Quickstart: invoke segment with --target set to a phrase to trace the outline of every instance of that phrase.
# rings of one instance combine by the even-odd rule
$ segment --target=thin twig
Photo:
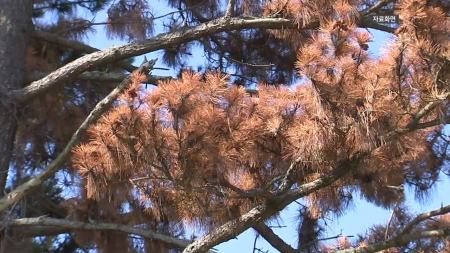
[[[310,245],[311,245],[318,242],[323,241],[335,239],[341,238],[343,237],[350,238],[354,237],[353,235],[345,236],[341,234],[335,236],[324,238],[319,238],[305,244],[300,248],[303,249]]]
[[[226,9],[225,17],[230,17],[234,16],[236,1],[237,0],[228,0],[227,11]]]
[[[61,34],[61,33],[81,28],[86,27],[90,27],[102,25],[120,24],[124,24],[136,22],[134,20],[130,19],[126,20],[122,19],[121,20],[117,20],[101,22],[94,22],[88,21],[90,22],[86,23],[76,26],[61,30],[56,32],[56,34]],[[200,3],[185,9],[181,9],[174,11],[155,17],[151,17],[151,22],[158,19],[164,18],[164,17],[178,13],[182,13],[197,7],[206,1],[207,0],[205,0]]]
[[[395,213],[395,211],[399,204],[399,202],[397,202],[393,209],[386,225],[385,238],[386,241],[388,238],[389,227],[391,223]]]
[[[255,253],[256,249],[257,249],[256,246],[257,240],[259,236],[259,235],[258,233],[255,237],[255,238],[253,246],[253,253]]]
[[[62,3],[65,5],[73,5],[80,4],[80,5],[84,3],[90,3],[93,1],[91,0],[87,0],[83,1],[77,0],[79,1],[67,2]],[[34,11],[38,10],[51,9],[58,9],[54,7],[54,4],[49,4],[51,5],[47,5],[39,7],[33,9]]]
[[[227,56],[216,50],[203,39],[201,39],[200,42],[208,49],[221,56],[227,60],[235,63],[249,67],[256,68],[271,68],[275,65],[273,64],[253,64],[245,63],[241,61],[236,60],[228,56]]]

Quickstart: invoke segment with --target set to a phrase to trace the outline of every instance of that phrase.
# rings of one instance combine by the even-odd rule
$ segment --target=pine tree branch
[[[418,215],[403,228],[399,233],[399,235],[404,235],[408,233],[419,223],[423,221],[432,217],[445,214],[450,213],[450,205],[448,205],[432,211],[425,213],[423,213]]]
[[[236,1],[237,0],[228,0],[227,11],[226,9],[225,17],[230,17],[234,16]]]
[[[445,116],[447,117],[439,118],[435,119],[427,122],[419,123],[415,126],[414,127],[407,130],[404,130],[410,132],[414,130],[424,129],[427,128],[445,124],[450,124],[450,116]]]
[[[15,227],[11,226],[10,229],[11,234],[10,236],[14,238],[38,237],[41,236],[56,236],[62,234],[69,233],[70,231],[69,229],[65,228],[46,226],[19,227]]]
[[[289,245],[277,235],[273,232],[273,230],[263,223],[261,223],[254,226],[253,225],[253,229],[257,231],[264,239],[276,249],[282,253],[298,253],[296,250]]]
[[[199,240],[190,245],[185,251],[185,253],[192,252],[204,252],[204,250],[231,239],[251,227],[265,220],[278,212],[297,199],[305,196],[317,190],[329,185],[343,176],[351,170],[365,155],[361,154],[351,159],[346,161],[331,173],[309,183],[304,184],[282,195],[276,200],[271,200],[264,204],[258,206],[242,216],[238,220],[230,221]],[[102,114],[101,110],[106,110],[104,104],[109,102],[103,102],[109,100],[110,95],[99,103],[72,138],[68,145],[61,154],[43,173],[22,185],[17,188],[0,200],[0,211],[4,210],[10,205],[14,203],[21,198],[33,188],[42,184],[45,180],[53,175],[64,163],[69,156],[70,150],[78,142],[80,137],[86,130],[89,125],[95,122],[98,117]],[[391,137],[398,134],[406,134],[415,130],[433,126],[443,123],[441,120],[437,121],[433,121],[419,124],[415,127],[393,132],[386,135],[387,141]],[[445,120],[450,123],[450,117],[446,117]]]
[[[296,160],[291,163],[280,185],[276,194],[279,195],[284,194],[291,188],[294,183],[294,180],[293,180],[296,170],[298,164],[299,164],[301,160],[302,159],[298,158]]]
[[[376,252],[390,248],[395,247],[402,246],[410,242],[426,238],[437,237],[450,237],[450,228],[435,230],[425,231],[408,235],[407,233],[411,231],[413,227],[422,221],[432,217],[448,213],[450,212],[450,205],[448,205],[439,209],[425,213],[420,214],[404,227],[401,231],[398,236],[386,241],[362,247],[351,249],[332,251],[325,251],[328,253],[361,253]]]
[[[164,33],[143,41],[131,43],[126,45],[113,47],[100,51],[94,48],[87,46],[80,42],[70,41],[54,35],[40,31],[35,31],[33,37],[70,47],[90,54],[81,57],[54,71],[44,78],[34,82],[22,89],[10,91],[8,95],[14,99],[17,103],[25,103],[33,98],[42,94],[56,86],[77,76],[90,68],[95,67],[110,62],[115,62],[161,49],[195,40],[207,36],[226,31],[248,29],[299,29],[299,26],[289,19],[277,18],[220,18],[192,27],[185,27],[173,32]],[[319,23],[316,19],[301,29],[314,29],[318,27]],[[117,63],[120,66],[126,67],[122,63]],[[132,70],[129,65],[127,70]]]
[[[403,246],[413,241],[427,238],[440,237],[446,237],[450,236],[450,228],[443,228],[445,229],[432,230],[420,232],[412,234],[404,235],[395,237],[391,239],[378,243],[373,244],[366,246],[350,249],[331,251],[321,251],[324,253],[370,253],[377,252],[394,247]]]
[[[229,30],[238,30],[255,28],[268,29],[277,29],[281,28],[288,29],[298,29],[298,25],[294,24],[293,20],[278,18],[219,18],[197,26],[180,28],[176,31],[160,34],[152,38],[137,42],[130,43],[126,45],[113,47],[81,57],[73,61],[51,73],[43,79],[33,82],[28,86],[20,90],[11,91],[9,95],[19,103],[24,103],[62,83],[75,77],[90,68],[110,62],[114,62],[122,60],[172,46],[188,42],[206,36]],[[305,29],[314,28],[318,27],[318,21],[310,23]]]
[[[201,23],[205,23],[211,21],[212,19],[204,17],[201,12],[197,9],[195,8],[193,8],[189,10],[197,20]],[[185,3],[187,2],[182,0],[179,2],[183,1],[186,6],[188,6],[189,5]]]
[[[319,178],[311,182],[302,185],[293,190],[289,191],[285,194],[280,196],[276,199],[272,199],[263,204],[257,206],[237,219],[228,222],[217,228],[208,234],[189,245],[182,253],[199,253],[204,252],[219,244],[234,238],[246,230],[263,222],[283,209],[295,200],[306,196],[318,190],[330,185],[334,182],[338,180],[354,168],[364,156],[366,154],[359,154],[344,162],[330,173]]]
[[[204,39],[199,39],[200,43],[207,49],[218,55],[222,57],[228,61],[245,66],[252,68],[261,68],[270,69],[275,66],[273,65],[275,64],[255,64],[247,63],[240,61],[234,59],[216,50],[211,46],[209,42],[208,42]]]
[[[25,218],[15,219],[9,220],[7,226],[11,227],[48,226],[60,228],[63,228],[67,230],[107,230],[118,231],[130,234],[138,235],[146,238],[156,240],[178,247],[184,248],[188,246],[191,242],[190,240],[185,240],[170,236],[158,233],[149,229],[147,229],[130,226],[114,223],[87,223],[76,221],[72,221],[64,219],[59,219],[43,217],[39,217],[35,218]],[[216,253],[213,251],[208,251],[211,253]]]
[[[324,238],[318,238],[307,243],[306,243],[299,248],[298,251],[302,251],[300,250],[304,249],[310,245],[314,244],[321,241],[325,241],[335,239],[343,238],[343,237],[347,238],[351,238],[355,236],[352,235],[344,236],[341,234],[338,235]]]
[[[76,146],[87,131],[87,129],[99,119],[110,107],[120,94],[131,82],[131,74],[121,82],[111,93],[98,103],[85,120],[73,135],[69,142],[64,149],[58,156],[42,173],[19,186],[4,196],[0,200],[0,211],[4,210],[19,200],[35,187],[37,187],[44,183],[47,179],[51,178],[65,163],[71,154],[72,148]],[[145,62],[135,71],[148,75],[153,67],[157,59]]]
[[[411,115],[413,119],[409,124],[408,122],[407,128],[414,128],[419,123],[421,119],[427,115],[441,103],[444,101],[446,101],[450,96],[450,92],[448,92],[443,94],[435,100],[428,103],[415,114]]]
[[[178,31],[159,35],[151,39],[101,51],[82,57],[53,72],[44,78],[21,90],[12,91],[11,95],[21,102],[25,102],[32,98],[41,94],[62,82],[78,76],[88,68],[112,61],[120,60],[169,46],[189,41],[222,31],[252,28],[276,29],[280,27],[290,28],[296,28],[292,21],[286,19],[272,18],[248,19],[232,18],[227,20],[219,19],[190,28],[183,28]],[[255,207],[253,210],[241,217],[237,223],[227,223],[200,240],[192,244],[187,252],[202,252],[205,248],[209,248],[232,238],[257,223],[271,216],[295,200],[328,185],[337,180],[348,172],[351,168],[340,169],[336,172],[304,185],[283,195],[280,200],[276,202],[276,207],[269,203]],[[115,95],[114,91],[106,99],[99,103],[75,134],[60,156],[41,174],[35,178],[20,186],[0,200],[0,210],[4,210],[22,197],[34,187],[41,184],[61,167],[69,156],[71,148],[77,144],[81,135],[85,132],[88,126],[96,121],[112,102]],[[308,28],[316,27],[319,23],[310,23]]]
[[[112,72],[108,73],[99,71],[93,71],[91,72],[85,72],[77,76],[76,79],[92,81],[105,82],[120,82],[124,80],[129,74],[117,73]],[[147,75],[146,83],[156,84],[160,81],[163,81],[173,79],[173,77],[169,76],[163,76]],[[27,81],[30,82],[35,81],[43,78],[49,74],[49,72],[37,72],[27,75]]]
[[[124,80],[129,74],[117,73],[113,72],[109,73],[98,71],[93,71],[91,72],[85,72],[76,77],[76,79],[91,81],[104,82],[120,82]],[[159,81],[176,80],[178,79],[171,76],[167,76],[147,75],[146,83],[151,84],[157,85]],[[27,76],[27,82],[31,82],[45,77],[50,72],[35,72]],[[257,94],[257,90],[251,89],[246,89],[247,93],[251,95]]]
[[[61,45],[65,47],[74,49],[80,52],[86,53],[89,54],[102,51],[98,49],[87,45],[78,41],[70,40],[59,36],[54,34],[39,30],[35,30],[32,34],[32,36],[36,39],[45,41],[56,44]],[[137,69],[138,68],[134,66],[125,62],[117,62],[114,64],[120,67],[129,72],[131,72]],[[99,64],[95,66],[102,65],[100,64]]]

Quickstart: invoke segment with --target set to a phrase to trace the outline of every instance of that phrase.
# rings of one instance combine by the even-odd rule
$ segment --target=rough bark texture
[[[102,82],[121,82],[128,77],[128,74],[111,72],[112,73],[107,73],[99,71],[92,71],[90,72],[85,72],[76,77],[76,79],[82,80]],[[156,84],[160,81],[163,81],[173,79],[173,77],[169,76],[162,76],[148,75],[146,82],[152,84]],[[30,82],[38,80],[43,78],[49,74],[48,72],[35,72],[27,76],[27,81]]]
[[[105,50],[95,52],[79,58],[51,73],[44,78],[34,82],[22,89],[12,91],[8,94],[18,103],[25,103],[51,89],[57,85],[74,78],[90,68],[109,62],[115,62],[154,51],[183,43],[189,42],[202,37],[230,30],[238,30],[256,28],[267,29],[288,28],[299,28],[292,20],[279,18],[230,18],[228,19],[221,18],[193,27],[181,28],[175,32],[164,33],[142,41],[132,43],[122,46],[111,47]],[[314,28],[318,27],[318,21],[314,21],[303,28]]]
[[[190,240],[184,240],[158,233],[148,229],[136,227],[128,226],[120,224],[114,223],[96,223],[92,224],[75,221],[71,221],[63,219],[58,219],[42,217],[35,218],[26,218],[11,220],[9,225],[14,227],[27,226],[35,227],[38,226],[51,226],[68,229],[69,231],[78,229],[87,230],[109,230],[120,231],[131,234],[139,235],[146,238],[157,240],[161,241],[170,245],[173,245],[177,247],[186,247],[190,244]],[[214,253],[214,251],[209,251],[210,253]]]
[[[0,68],[0,90],[1,94],[0,115],[0,196],[4,196],[4,191],[12,154],[13,145],[17,123],[14,116],[14,104],[5,96],[7,91],[21,89],[25,79],[25,65],[26,49],[29,32],[31,28],[32,5],[30,0],[0,0]]]
[[[15,105],[6,94],[10,91],[22,88],[25,80],[26,74],[25,70],[26,49],[28,41],[28,36],[32,27],[31,19],[32,15],[32,5],[31,0],[0,0],[0,98],[0,194],[2,198],[5,194],[5,189],[8,173],[13,152],[13,147],[17,126],[17,122],[15,116]],[[7,248],[9,243],[5,238],[3,230],[0,236],[0,252],[6,252],[12,250]]]

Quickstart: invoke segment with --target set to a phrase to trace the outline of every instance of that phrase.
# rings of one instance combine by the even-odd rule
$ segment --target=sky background
[[[327,232],[323,237],[332,237],[337,235],[352,236],[363,233],[374,224],[386,224],[391,214],[392,210],[387,210],[379,208],[361,199],[359,195],[354,195],[354,200],[353,209],[347,211],[347,213],[338,218],[334,217],[330,217],[326,220],[327,226]],[[446,205],[450,204],[450,180],[443,174],[442,181],[436,185],[429,201],[424,203],[420,203],[415,200],[413,193],[407,195],[407,204],[414,212],[421,213],[439,208],[442,204]],[[277,228],[273,228],[275,233],[295,248],[297,244],[297,235],[296,231],[297,223],[295,218],[299,207],[297,203],[293,203],[281,213],[281,220],[280,225],[287,227]],[[220,253],[229,253],[238,250],[241,252],[252,252],[256,233],[251,228],[238,237],[215,247]],[[111,40],[106,39],[103,26],[97,27],[98,32],[84,42],[96,48],[101,49],[127,44],[127,41]],[[369,50],[376,56],[380,55],[380,49],[386,42],[390,38],[389,34],[377,31],[370,30],[374,37],[374,42],[369,43]],[[158,16],[173,11],[162,2],[153,0],[149,1],[157,12],[153,15]],[[106,12],[100,12],[94,17],[87,12],[81,11],[81,16],[94,22],[104,22],[107,18]],[[192,51],[193,55],[188,62],[194,67],[204,62],[205,58],[202,51]],[[258,239],[256,247],[265,252],[273,253],[278,251],[270,246],[264,239]],[[151,72],[156,75],[171,76],[176,76],[175,71],[159,70],[155,70]],[[161,56],[159,52],[154,52],[146,55],[149,60]],[[134,65],[139,66],[143,59],[143,55],[136,58]],[[163,32],[161,26],[157,26],[155,30],[155,34]],[[165,67],[159,60],[155,67]],[[334,244],[335,240],[325,241],[330,244]],[[279,224],[272,224],[276,226]]]

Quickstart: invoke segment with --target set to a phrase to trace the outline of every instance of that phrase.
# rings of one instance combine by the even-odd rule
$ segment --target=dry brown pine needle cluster
[[[134,83],[121,97],[118,105],[90,129],[90,141],[74,149],[73,162],[86,181],[87,197],[100,201],[112,201],[118,205],[134,199],[156,220],[184,221],[207,230],[247,211],[266,196],[251,194],[252,190],[275,191],[274,180],[285,174],[290,164],[297,160],[296,175],[298,183],[307,182],[329,172],[347,158],[359,153],[370,154],[353,172],[330,187],[316,192],[308,197],[311,213],[315,218],[331,211],[338,213],[345,207],[338,195],[344,186],[383,206],[390,206],[403,196],[401,192],[385,185],[397,186],[403,184],[405,168],[417,174],[425,173],[435,164],[426,137],[435,129],[417,130],[408,134],[423,122],[439,117],[450,89],[435,80],[449,73],[441,70],[450,66],[442,59],[449,58],[448,25],[442,12],[432,7],[419,9],[404,0],[400,16],[404,23],[400,30],[409,33],[414,30],[416,39],[401,37],[387,44],[382,58],[374,59],[367,50],[371,37],[366,31],[358,29],[352,22],[354,9],[341,7],[341,11],[349,17],[338,22],[323,20],[321,30],[298,50],[297,68],[304,81],[294,89],[267,87],[261,83],[257,97],[250,97],[243,88],[231,87],[227,77],[217,73],[200,74],[185,72],[180,79],[160,83],[157,89],[150,92],[141,89],[140,83],[144,77],[134,76]],[[270,14],[283,7],[286,15],[297,13],[295,6],[282,5],[280,1],[272,1],[272,6],[265,6]],[[425,25],[430,29],[417,29]]]

